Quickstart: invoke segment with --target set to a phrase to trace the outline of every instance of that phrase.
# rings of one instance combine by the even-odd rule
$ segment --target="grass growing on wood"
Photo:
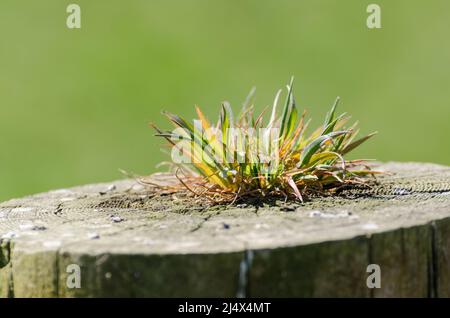
[[[235,117],[228,102],[223,103],[217,124],[213,126],[200,109],[196,107],[198,118],[193,124],[177,115],[166,112],[162,112],[175,126],[175,131],[163,131],[153,125],[159,136],[168,140],[172,151],[172,164],[180,184],[199,196],[203,196],[215,202],[234,202],[238,199],[246,197],[284,196],[286,200],[291,198],[303,201],[304,195],[329,193],[344,185],[365,184],[368,176],[379,172],[371,170],[366,164],[366,160],[345,160],[344,156],[372,137],[375,133],[356,139],[357,134],[356,123],[350,127],[345,128],[350,117],[345,114],[336,115],[339,98],[335,100],[322,125],[308,134],[307,130],[310,120],[306,120],[306,112],[299,114],[296,105],[293,90],[293,79],[287,87],[284,105],[279,113],[279,101],[283,90],[278,90],[269,114],[266,108],[259,116],[254,116],[253,89],[248,96],[240,112],[239,116]],[[268,122],[263,118],[268,114]]]

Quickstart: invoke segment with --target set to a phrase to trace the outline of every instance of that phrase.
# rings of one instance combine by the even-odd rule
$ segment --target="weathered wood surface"
[[[379,185],[369,190],[344,190],[337,196],[313,199],[303,204],[283,203],[210,207],[206,204],[194,204],[181,194],[166,195],[143,188],[130,180],[58,190],[0,203],[0,296],[5,297],[202,296],[252,296],[320,297],[329,296],[373,297],[406,296],[429,297],[450,297],[450,167],[432,164],[389,163],[380,166],[396,175],[381,177]],[[381,268],[381,289],[370,289],[366,286],[367,264],[378,264]],[[81,288],[68,289],[66,268],[71,264],[81,265]]]

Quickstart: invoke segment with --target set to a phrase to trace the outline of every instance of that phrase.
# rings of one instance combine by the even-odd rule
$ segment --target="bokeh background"
[[[450,112],[450,1],[364,0],[130,0],[95,0],[49,1],[0,0],[0,200],[62,187],[121,178],[118,168],[144,175],[156,171],[155,165],[166,157],[160,150],[163,141],[155,138],[147,122],[152,121],[163,127],[171,127],[159,113],[163,108],[190,118],[194,116],[194,104],[201,105],[209,116],[216,118],[221,100],[229,100],[236,111],[253,85],[257,87],[256,103],[260,109],[271,103],[276,90],[284,86],[293,74],[296,78],[296,94],[298,106],[307,108],[315,123],[320,123],[337,94],[342,98],[341,109],[360,121],[363,133],[379,130],[379,135],[356,152],[354,156],[383,160],[422,161],[450,164],[449,126]],[[366,27],[366,6],[373,1],[382,7],[382,29],[371,30]],[[66,28],[66,7],[71,2],[81,6],[82,29],[75,30]]]

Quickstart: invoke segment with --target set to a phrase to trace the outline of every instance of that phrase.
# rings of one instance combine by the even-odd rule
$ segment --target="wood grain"
[[[334,196],[311,199],[304,203],[254,202],[232,206],[210,206],[206,200],[194,200],[185,193],[167,193],[141,186],[132,179],[58,190],[0,203],[0,297],[186,297],[250,297],[450,297],[450,167],[417,163],[385,163],[379,167],[395,174],[380,177],[378,184],[370,188],[344,189]],[[368,264],[379,264],[381,269],[381,289],[369,289],[366,285]],[[71,263],[81,266],[81,289],[68,288],[66,282],[69,274],[66,270]]]

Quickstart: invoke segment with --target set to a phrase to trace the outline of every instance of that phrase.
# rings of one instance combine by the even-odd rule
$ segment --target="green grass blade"
[[[348,133],[348,131],[336,131],[338,132],[333,132],[326,135],[323,135],[318,137],[309,143],[303,150],[300,158],[300,162],[298,163],[297,167],[300,168],[309,163],[310,158],[311,159],[312,155],[316,153],[320,148],[323,142],[324,142],[331,139]]]
[[[290,83],[288,87],[288,93],[286,98],[285,105],[283,110],[280,128],[280,136],[285,136],[289,133],[289,129],[293,129],[291,125],[295,125],[295,121],[297,114],[296,115],[296,110],[294,111],[295,107],[295,103],[293,95],[293,85],[294,77],[292,77]]]
[[[374,132],[370,134],[355,141],[344,147],[340,152],[340,153],[344,155],[344,154],[348,153],[354,149],[359,146],[367,140],[371,138],[373,136],[377,134],[377,132]]]
[[[324,131],[327,128],[330,123],[334,120],[335,112],[340,100],[340,98],[341,97],[337,96],[333,105],[331,109],[327,114],[323,127],[324,127]]]

